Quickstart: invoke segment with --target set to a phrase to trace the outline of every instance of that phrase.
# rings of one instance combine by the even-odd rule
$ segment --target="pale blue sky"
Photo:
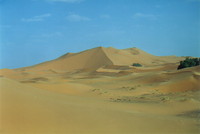
[[[0,0],[0,68],[17,68],[31,65],[56,58],[68,52],[76,52],[100,46],[108,47],[110,46],[121,49],[124,48],[137,47],[152,54],[160,56],[165,55],[190,56],[200,56],[200,0]]]

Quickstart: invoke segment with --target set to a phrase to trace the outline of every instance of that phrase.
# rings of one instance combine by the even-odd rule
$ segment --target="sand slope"
[[[82,133],[93,134],[98,133],[96,134],[104,133],[108,134],[113,133],[117,134],[126,133],[147,133],[151,132],[158,133],[169,133],[173,132],[182,133],[198,133],[199,129],[193,125],[197,122],[193,120],[181,118],[165,115],[164,111],[169,111],[170,107],[159,105],[135,105],[107,102],[94,98],[70,96],[42,90],[25,85],[19,83],[5,78],[1,78],[1,110],[1,127],[0,132],[3,134],[16,134],[43,133],[50,134],[54,133],[67,134],[78,134]],[[159,112],[152,114],[149,109],[153,109],[157,107],[160,107],[161,110],[157,109]]]
[[[172,56],[161,57],[152,55],[145,52],[137,48],[132,48],[121,50],[110,47],[108,48],[101,47],[97,47],[97,48],[90,49],[79,53],[68,53],[54,60],[46,62],[33,66],[21,69],[46,70],[50,69],[57,70],[61,70],[68,71],[86,69],[90,69],[95,70],[101,67],[111,65],[124,65],[128,66],[133,64],[134,63],[139,63],[143,65],[155,65],[160,64],[169,63],[169,59],[172,63],[180,62],[179,61],[184,58]]]
[[[95,70],[96,69],[104,65],[109,65],[113,64],[111,60],[107,57],[101,47],[100,47],[85,51],[75,54],[73,54],[69,56],[68,54],[61,57],[52,61],[47,62],[30,67],[27,69],[32,69],[45,70],[50,69],[59,70],[63,70],[68,71],[81,69],[90,68]]]
[[[133,48],[120,50],[110,47],[109,48],[100,47],[77,53],[68,53],[62,56],[57,59],[29,67],[14,69],[0,69],[0,133],[5,134],[103,134],[147,134],[151,133],[168,134],[198,134],[200,131],[199,125],[200,101],[200,86],[199,82],[200,78],[200,66],[177,70],[178,63],[184,57],[166,56],[162,57],[149,54],[137,48]],[[142,67],[131,66],[132,63],[139,63],[143,65]]]

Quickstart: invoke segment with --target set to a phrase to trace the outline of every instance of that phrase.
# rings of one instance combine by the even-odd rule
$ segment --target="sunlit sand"
[[[177,70],[180,61],[185,59],[184,57],[168,56],[155,56],[147,53],[137,48],[133,48],[120,50],[110,47],[109,48],[100,47],[77,53],[69,53],[57,59],[32,66],[16,69],[0,69],[0,106],[0,110],[1,114],[0,119],[0,133],[5,134],[150,134],[196,134],[200,133],[200,124],[199,120],[200,116],[200,86],[199,82],[200,78],[200,67],[198,66]],[[131,65],[134,63],[140,63],[143,67],[135,67]]]

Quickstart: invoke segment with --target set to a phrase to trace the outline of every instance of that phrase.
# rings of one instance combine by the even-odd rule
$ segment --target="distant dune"
[[[77,53],[68,53],[54,60],[31,66],[15,69],[0,69],[0,133],[5,134],[100,134],[147,134],[151,133],[168,134],[199,134],[200,130],[199,126],[200,108],[200,86],[199,82],[200,78],[200,66],[198,66],[177,70],[179,63],[185,57],[167,56],[154,56],[137,48],[121,49],[99,47]],[[138,63],[142,65],[141,67],[132,66],[133,63]]]
[[[155,56],[147,53],[137,48],[133,48],[125,49],[121,50],[110,47],[108,48],[100,47],[96,47],[98,48],[95,48],[78,53],[68,53],[54,60],[46,62],[40,64],[25,68],[23,69],[30,69],[45,70],[49,69],[58,70],[68,71],[84,69],[90,69],[95,70],[101,67],[111,65],[124,65],[129,66],[133,64],[134,63],[139,63],[143,65],[154,65],[168,63],[175,63],[179,61],[184,58],[172,56],[159,57],[161,56]]]

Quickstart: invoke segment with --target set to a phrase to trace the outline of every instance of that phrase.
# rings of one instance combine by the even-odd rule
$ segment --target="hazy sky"
[[[160,56],[165,55],[190,56],[200,56],[200,0],[0,0],[0,68],[14,68],[32,65],[38,63],[56,58],[68,52],[77,52],[99,46],[109,47],[110,46],[121,49],[124,48],[137,47],[152,54]]]

